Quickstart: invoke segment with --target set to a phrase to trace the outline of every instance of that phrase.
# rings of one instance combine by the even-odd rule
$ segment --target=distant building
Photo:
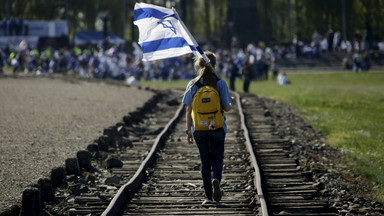
[[[5,32],[8,30],[4,28],[0,28],[0,46],[2,47],[6,45],[14,46],[19,45],[21,41],[25,41],[29,46],[35,48],[40,45],[39,42],[41,39],[54,38],[64,38],[62,37],[68,38],[68,25],[66,21],[28,21],[24,21],[18,34],[13,34],[13,32]]]

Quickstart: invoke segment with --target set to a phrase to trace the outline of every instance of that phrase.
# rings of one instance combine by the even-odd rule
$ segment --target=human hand
[[[237,103],[236,98],[233,96],[231,96],[231,98],[232,104],[236,105]]]
[[[189,144],[193,144],[193,138],[192,134],[188,134],[187,136],[187,140]]]

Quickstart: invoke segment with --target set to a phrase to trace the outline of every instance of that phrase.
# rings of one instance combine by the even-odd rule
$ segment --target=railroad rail
[[[328,202],[318,197],[320,186],[311,182],[311,173],[303,172],[298,164],[297,159],[290,156],[291,143],[279,135],[272,119],[259,98],[251,94],[239,94],[232,92],[237,98],[237,105],[230,112],[226,113],[228,129],[226,139],[222,186],[224,194],[221,202],[208,206],[201,206],[204,195],[200,171],[200,161],[197,147],[187,143],[185,132],[185,110],[179,99],[181,92],[172,90],[167,92],[158,93],[143,107],[123,118],[122,122],[104,130],[104,135],[98,138],[95,144],[91,144],[88,149],[90,159],[89,163],[79,162],[82,173],[73,173],[64,178],[63,185],[55,185],[55,199],[45,205],[44,210],[50,214],[55,213],[62,215],[220,215],[337,215],[336,211],[328,206]]]

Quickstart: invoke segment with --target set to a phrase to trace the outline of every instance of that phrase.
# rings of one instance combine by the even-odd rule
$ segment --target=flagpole
[[[172,9],[174,12],[177,18],[181,24],[181,25],[192,41],[194,45],[198,51],[202,56],[206,63],[210,63],[210,61],[208,57],[207,57],[203,51],[199,46],[197,42],[183,22],[180,17],[176,10],[173,7]],[[193,54],[197,57],[200,57],[196,55],[196,53]]]

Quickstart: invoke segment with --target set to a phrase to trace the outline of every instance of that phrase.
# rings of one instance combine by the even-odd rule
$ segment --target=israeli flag
[[[134,13],[134,23],[139,29],[139,40],[138,42],[142,49],[143,53],[143,61],[149,61],[174,57],[190,53],[193,53],[198,56],[201,49],[198,46],[194,38],[190,34],[174,9],[170,9],[154,5],[143,3],[136,3]]]

